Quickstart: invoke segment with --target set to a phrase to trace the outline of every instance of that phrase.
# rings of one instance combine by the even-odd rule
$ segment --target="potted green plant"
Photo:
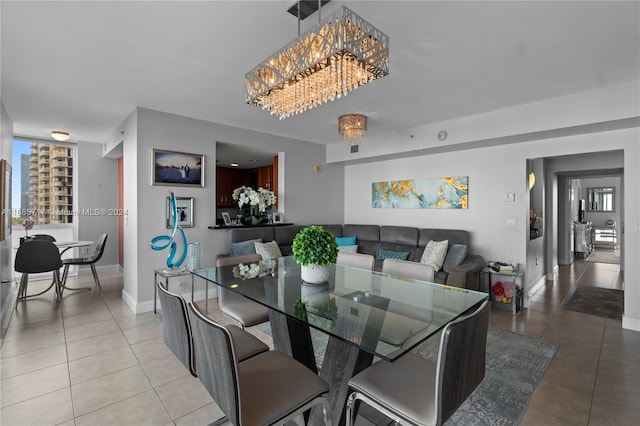
[[[304,228],[296,234],[293,241],[292,248],[293,256],[297,263],[301,265],[301,273],[303,281],[310,283],[320,283],[324,282],[328,279],[331,265],[336,263],[337,255],[337,243],[334,235],[330,232],[321,226],[313,225]]]

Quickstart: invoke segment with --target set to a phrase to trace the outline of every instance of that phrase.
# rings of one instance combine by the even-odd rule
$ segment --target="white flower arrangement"
[[[272,275],[275,270],[275,260],[271,259],[264,259],[266,260],[261,260],[257,263],[247,264],[239,264],[233,267],[233,273],[234,277],[244,279],[242,280],[250,279],[258,277],[263,277],[267,275]]]
[[[253,214],[254,211],[264,214],[267,208],[275,204],[276,198],[275,194],[272,191],[259,187],[257,191],[249,187],[244,186],[237,188],[233,191],[232,196],[233,200],[237,201],[240,208],[242,208],[245,204],[250,206]]]

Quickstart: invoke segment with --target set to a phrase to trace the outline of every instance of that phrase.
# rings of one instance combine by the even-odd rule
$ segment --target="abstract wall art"
[[[468,176],[447,177],[379,182],[372,183],[372,208],[414,208],[437,209],[468,209]]]

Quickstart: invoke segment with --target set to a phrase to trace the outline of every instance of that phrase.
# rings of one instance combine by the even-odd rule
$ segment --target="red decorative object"
[[[503,282],[498,281],[493,285],[492,290],[495,300],[499,301],[501,300],[503,295],[504,295],[504,289],[502,283]]]

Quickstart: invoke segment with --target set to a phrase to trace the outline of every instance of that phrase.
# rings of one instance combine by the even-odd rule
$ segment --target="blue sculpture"
[[[178,220],[176,200],[173,192],[171,192],[170,201],[171,214],[173,219],[173,225],[171,235],[163,235],[154,237],[150,243],[151,248],[156,251],[160,251],[170,247],[170,251],[166,263],[168,268],[177,268],[181,266],[185,259],[187,252],[187,241],[186,236],[181,226],[178,225]],[[175,241],[175,237],[176,231],[179,231],[182,242],[182,252],[180,256],[177,260],[175,258],[177,250],[177,245]]]

